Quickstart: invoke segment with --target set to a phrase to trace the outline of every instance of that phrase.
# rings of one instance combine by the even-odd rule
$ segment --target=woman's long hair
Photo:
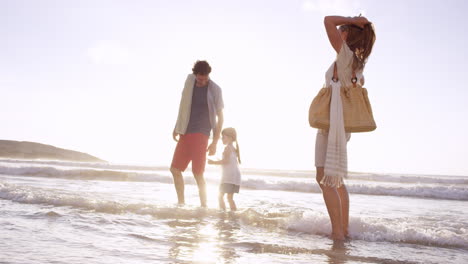
[[[346,42],[348,46],[354,53],[353,67],[353,71],[361,70],[363,69],[368,58],[372,51],[373,46],[376,39],[374,28],[372,23],[364,25],[364,28],[361,28],[355,25],[344,25],[340,26],[340,30],[348,32]]]

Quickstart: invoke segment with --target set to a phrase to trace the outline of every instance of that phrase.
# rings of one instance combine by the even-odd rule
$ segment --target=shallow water
[[[351,240],[335,245],[327,236],[330,232],[330,225],[322,197],[312,173],[296,172],[244,170],[242,192],[235,197],[239,210],[235,212],[223,212],[217,209],[217,187],[219,175],[217,169],[206,173],[209,199],[208,208],[200,208],[196,186],[191,176],[186,175],[186,206],[177,206],[175,192],[169,172],[163,168],[124,165],[0,160],[0,263],[254,263],[468,263],[468,181],[467,177],[373,174],[353,174],[347,182],[351,194],[350,225]]]

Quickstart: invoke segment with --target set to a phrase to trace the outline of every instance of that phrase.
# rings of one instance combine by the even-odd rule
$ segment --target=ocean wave
[[[131,213],[146,215],[152,215],[158,218],[167,219],[175,218],[182,219],[191,219],[199,217],[219,211],[214,209],[200,210],[191,210],[190,207],[159,207],[151,204],[143,203],[124,203],[112,200],[96,193],[88,193],[84,191],[79,193],[67,192],[56,189],[51,189],[35,187],[36,188],[14,184],[0,182],[0,199],[9,200],[15,202],[29,204],[42,204],[56,206],[66,206],[74,208],[112,214]]]
[[[419,198],[440,199],[468,201],[468,186],[444,185],[429,185],[421,184],[406,186],[387,186],[377,185],[355,184],[347,185],[348,191],[351,193],[369,195],[399,196]]]
[[[366,184],[360,183],[350,183],[346,185],[349,193],[369,195],[398,196],[421,198],[423,198],[457,200],[468,201],[468,186],[444,185],[431,185],[425,184],[403,185],[387,185],[375,183]],[[249,179],[242,182],[242,187],[245,188],[260,190],[276,190],[281,191],[304,192],[320,193],[321,191],[318,185],[312,180],[308,182],[294,181],[273,181],[257,179]]]
[[[395,174],[373,173],[357,173],[349,172],[349,180],[381,182],[398,183],[406,183],[410,184],[414,183],[431,184],[468,184],[468,177],[464,176],[458,176],[436,175],[415,175]]]
[[[142,165],[120,164],[115,164],[104,162],[78,162],[70,161],[48,160],[33,160],[11,159],[0,159],[0,163],[10,164],[14,165],[14,164],[26,166],[37,165],[48,165],[64,167],[77,168],[89,168],[96,169],[117,170],[140,171],[149,171],[166,170],[170,169],[166,166],[158,166]]]
[[[20,203],[33,204],[43,204],[55,206],[64,206],[104,213],[113,214],[131,213],[141,215],[150,215],[156,219],[171,220],[166,222],[175,226],[182,225],[195,225],[203,218],[218,218],[223,219],[227,217],[231,220],[253,227],[267,229],[273,232],[292,232],[323,236],[327,236],[331,229],[329,219],[327,215],[313,211],[304,212],[293,208],[289,211],[280,212],[248,208],[234,213],[226,213],[216,209],[182,206],[168,206],[143,203],[126,203],[122,201],[109,200],[94,193],[67,193],[59,190],[27,187],[14,184],[0,183],[0,198]],[[349,227],[350,238],[355,239],[369,241],[398,242],[409,243],[431,246],[454,247],[468,249],[468,230],[459,224],[445,225],[434,224],[430,226],[417,226],[418,219],[407,218],[397,219],[382,219],[351,217]],[[51,210],[46,216],[55,217],[61,215]]]
[[[416,226],[416,219],[385,220],[381,219],[365,219],[357,217],[351,217],[349,224],[349,234],[352,239],[356,239],[374,242],[399,242],[429,246],[454,247],[459,248],[468,249],[468,235],[467,230],[462,227],[434,225],[430,227],[424,226]],[[321,235],[325,235],[331,233],[331,228],[328,216],[322,214],[314,213],[312,214],[306,214],[300,217],[295,217],[289,220],[286,228],[291,231]]]
[[[73,169],[78,170],[89,170],[94,171],[98,170],[126,172],[131,172],[136,173],[143,172],[170,171],[167,166],[134,165],[130,164],[118,164],[99,162],[79,162],[67,161],[45,160],[28,160],[6,159],[0,159],[0,175],[2,172],[3,168],[16,168],[20,169],[23,167],[48,167],[58,169],[69,170]],[[348,181],[359,181],[382,182],[395,183],[412,184],[416,183],[423,184],[449,184],[468,185],[468,176],[430,175],[395,174],[381,173],[373,173],[349,172]],[[262,176],[272,178],[315,179],[315,171],[287,170],[257,169],[243,168],[241,169],[242,175]],[[206,167],[206,172],[219,172],[217,168]],[[45,171],[43,171],[45,176],[49,174]],[[12,175],[22,175],[13,172]]]
[[[168,172],[165,174],[153,172],[142,172],[115,170],[104,170],[84,168],[80,169],[69,169],[57,167],[35,166],[7,167],[0,165],[0,174],[16,176],[44,177],[61,178],[79,180],[97,180],[120,181],[131,181],[154,182],[170,184],[174,182]],[[422,198],[455,200],[468,201],[468,185],[428,184],[388,184],[376,182],[371,182],[349,181],[347,188],[350,193],[368,195],[396,196]],[[320,193],[321,191],[315,180],[310,178],[305,180],[285,178],[264,178],[247,177],[242,182],[242,188],[254,190],[264,190],[283,191]],[[211,175],[207,174],[205,177],[206,181],[211,184],[219,184],[219,177],[215,174]],[[186,184],[196,184],[195,180],[191,177],[186,177]]]
[[[168,183],[172,183],[172,178],[156,173],[147,173],[127,171],[117,170],[102,170],[85,168],[87,169],[66,169],[58,167],[34,166],[12,167],[0,167],[0,174],[6,175],[19,176],[46,177],[85,180],[98,180],[121,181],[142,181]]]

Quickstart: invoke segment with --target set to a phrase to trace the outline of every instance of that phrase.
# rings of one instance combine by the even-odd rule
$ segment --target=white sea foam
[[[117,164],[98,162],[100,163],[86,162],[58,161],[52,160],[28,160],[6,159],[0,159],[0,167],[24,167],[39,166],[52,167],[47,165],[51,165],[57,168],[69,167],[68,169],[76,168],[91,169],[99,169],[111,171],[135,171],[167,171],[170,169],[166,166],[135,165],[127,164]],[[402,174],[374,173],[349,172],[349,180],[360,181],[371,181],[397,183],[413,183],[436,184],[468,184],[468,176],[428,175]],[[280,170],[258,169],[243,168],[241,172],[245,175],[252,175],[270,177],[293,178],[315,178],[315,171]],[[207,171],[219,171],[219,170],[207,167]]]
[[[0,166],[0,174],[18,176],[62,178],[68,179],[85,180],[133,181],[168,183],[174,182],[168,172],[152,171],[134,171],[110,169],[74,168],[45,166],[17,165],[11,166]],[[370,182],[364,181],[348,181],[347,188],[350,193],[369,195],[378,195],[397,196],[438,199],[460,200],[464,201],[468,201],[468,185],[462,184],[445,184],[450,181],[444,178],[440,184],[433,184],[437,179],[422,183],[404,184],[391,183],[374,181]],[[245,175],[241,188],[256,190],[269,190],[299,192],[306,192],[321,193],[320,189],[313,179],[292,178],[288,177],[283,178],[275,177]],[[206,181],[213,184],[219,184],[219,178],[217,174],[206,174]],[[186,177],[186,184],[195,184],[193,177]],[[391,176],[384,176],[388,178]]]
[[[156,166],[142,165],[120,164],[115,164],[104,162],[77,162],[69,161],[47,160],[33,160],[11,159],[0,159],[0,166],[5,166],[16,167],[36,165],[41,166],[45,166],[50,165],[55,166],[75,168],[88,168],[99,169],[118,170],[141,171],[168,170],[169,168],[166,166]]]
[[[423,198],[459,200],[465,201],[468,200],[468,186],[446,185],[432,185],[424,184],[402,185],[387,185],[372,183],[368,184],[358,183],[347,183],[347,188],[350,193],[370,195],[378,195],[399,196]],[[242,187],[247,188],[261,190],[275,190],[301,192],[312,192],[317,193],[321,192],[319,186],[311,181],[307,182],[295,181],[288,180],[282,181],[273,181],[257,179],[250,179],[242,182]]]
[[[468,249],[468,230],[461,226],[439,225],[435,224],[431,226],[418,226],[418,219],[399,219],[398,221],[385,219],[351,217],[349,224],[349,234],[352,239],[357,239],[367,241],[375,241],[398,242],[409,243],[433,246],[455,247]],[[299,217],[292,217],[286,225],[286,228],[291,231],[323,235],[331,233],[331,226],[328,216],[320,213],[309,213]]]
[[[6,167],[0,166],[0,174],[18,176],[29,176],[59,178],[73,179],[92,180],[128,181],[153,181],[165,183],[172,182],[171,178],[154,172],[152,173],[137,172],[120,170],[107,170],[83,168],[84,169],[54,167],[38,166]]]
[[[86,193],[73,193],[60,190],[26,187],[14,184],[0,183],[0,199],[29,204],[43,204],[57,206],[66,206],[78,209],[91,210],[104,213],[113,214],[131,213],[141,215],[150,215],[159,219],[175,219],[196,220],[202,217],[220,217],[225,214],[215,209],[207,209],[188,207],[175,207],[143,203],[126,203],[122,201],[109,200],[96,194]],[[349,229],[351,239],[370,241],[399,242],[433,246],[454,247],[468,249],[468,230],[462,225],[440,225],[434,222],[429,226],[418,226],[418,219],[403,218],[396,221],[388,219],[351,217]],[[287,212],[272,212],[250,208],[231,214],[230,218],[239,220],[245,225],[267,229],[273,231],[277,229],[323,236],[330,234],[330,223],[327,215],[313,211],[303,212],[294,208]]]
[[[371,181],[380,182],[403,183],[413,183],[436,184],[468,184],[468,177],[464,176],[458,176],[436,175],[411,175],[401,174],[369,173],[355,173],[351,172],[349,175],[349,180],[356,180]]]

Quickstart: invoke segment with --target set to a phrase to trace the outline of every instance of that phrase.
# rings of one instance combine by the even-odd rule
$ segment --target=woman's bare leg
[[[344,240],[344,234],[342,216],[342,208],[340,196],[338,192],[337,188],[325,186],[320,184],[320,182],[324,176],[324,167],[317,167],[316,170],[317,172],[316,179],[322,191],[324,199],[327,209],[331,222],[332,228],[332,239],[337,240]]]
[[[341,213],[342,221],[343,233],[345,237],[349,236],[348,230],[349,222],[349,195],[346,186],[343,184],[341,187],[337,188],[341,203]]]

